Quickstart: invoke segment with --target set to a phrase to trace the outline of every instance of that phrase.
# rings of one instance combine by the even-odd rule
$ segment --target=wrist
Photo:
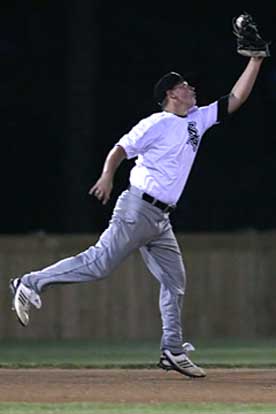
[[[260,65],[263,61],[264,59],[264,57],[253,57],[251,58],[252,62],[254,62],[255,65],[256,63]]]
[[[103,170],[102,174],[102,178],[109,179],[113,179],[113,177],[114,173],[112,171],[108,170]]]

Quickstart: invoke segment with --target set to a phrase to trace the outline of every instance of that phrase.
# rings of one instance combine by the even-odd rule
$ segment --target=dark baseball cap
[[[157,83],[155,84],[154,89],[154,99],[158,104],[162,104],[163,101],[166,97],[166,92],[171,89],[172,89],[176,86],[184,81],[183,77],[179,73],[173,72],[169,72],[159,79]]]

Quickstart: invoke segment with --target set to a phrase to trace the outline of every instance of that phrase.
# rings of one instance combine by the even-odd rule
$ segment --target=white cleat
[[[160,360],[158,366],[163,369],[167,370],[174,370],[184,375],[195,378],[202,378],[206,376],[206,374],[204,370],[192,362],[190,358],[188,357],[186,352],[195,348],[190,344],[184,344],[183,347],[185,352],[177,355],[172,354],[169,350],[164,349],[161,355]]]
[[[23,326],[27,326],[29,322],[29,313],[31,304],[37,309],[41,308],[42,304],[40,297],[34,290],[25,286],[21,281],[19,277],[15,279],[11,279],[9,284],[13,297],[12,309],[15,310],[18,320]]]

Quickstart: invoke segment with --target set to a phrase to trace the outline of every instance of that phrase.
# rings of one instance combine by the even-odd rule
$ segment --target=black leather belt
[[[163,211],[165,213],[171,213],[175,208],[175,207],[164,203],[160,201],[146,193],[143,193],[142,195],[142,199],[157,207]]]

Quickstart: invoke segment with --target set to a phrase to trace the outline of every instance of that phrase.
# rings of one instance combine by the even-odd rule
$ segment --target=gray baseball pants
[[[67,283],[88,282],[101,279],[107,276],[134,250],[139,248],[145,263],[150,271],[160,283],[160,292],[159,305],[161,314],[163,335],[161,341],[161,349],[168,349],[172,352],[177,353],[182,352],[182,335],[181,312],[186,279],[184,266],[180,250],[171,226],[168,214],[163,212],[158,208],[142,199],[142,192],[133,186],[123,192],[116,203],[109,226],[102,234],[95,246],[91,246],[85,251],[75,256],[60,261],[40,271],[32,272],[23,276],[22,283],[40,293],[45,286],[57,283]]]

